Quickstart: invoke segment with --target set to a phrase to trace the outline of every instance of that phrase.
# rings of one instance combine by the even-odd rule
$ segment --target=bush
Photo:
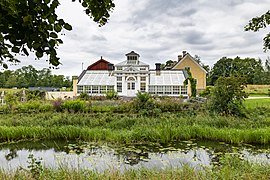
[[[248,95],[244,92],[244,88],[246,85],[244,79],[240,77],[220,77],[216,82],[212,92],[211,92],[209,100],[207,106],[208,110],[213,113],[217,113],[223,115],[233,115],[242,116],[244,115],[244,111],[243,101],[247,96]]]
[[[53,108],[56,112],[62,112],[62,108],[63,100],[61,99],[57,99],[52,102]]]
[[[138,92],[135,99],[134,98],[133,105],[133,109],[137,112],[139,112],[141,110],[151,110],[155,108],[155,104],[153,99],[150,94],[146,93]]]
[[[63,102],[62,106],[63,110],[65,110],[72,113],[81,112],[89,112],[91,109],[91,103],[88,101],[84,101],[77,99],[79,100],[67,100]]]
[[[201,97],[205,97],[209,96],[211,92],[213,87],[208,87],[210,86],[206,87],[207,88],[199,93],[199,94]]]
[[[114,100],[118,99],[118,95],[117,92],[115,92],[114,90],[112,91],[111,91],[106,92],[105,96],[106,94],[106,99],[113,100],[111,99],[116,99]]]
[[[89,93],[84,92],[80,93],[81,94],[77,97],[81,100],[90,100],[90,96],[87,94]]]

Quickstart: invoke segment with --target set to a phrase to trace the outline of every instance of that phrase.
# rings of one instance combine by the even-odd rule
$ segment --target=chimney
[[[161,63],[155,63],[156,67],[156,75],[159,76],[160,74],[161,67]]]
[[[182,59],[182,55],[178,55],[178,62]]]
[[[114,64],[109,63],[108,65],[108,69],[109,71],[113,71],[114,69]]]
[[[183,57],[188,53],[186,51],[182,51],[183,55]]]

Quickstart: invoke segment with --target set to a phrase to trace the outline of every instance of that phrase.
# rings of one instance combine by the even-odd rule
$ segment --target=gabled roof
[[[139,57],[141,56],[137,53],[133,51],[131,51],[131,52],[126,54],[126,56],[132,55],[139,56]]]
[[[183,61],[189,57],[194,63],[198,65],[198,67],[206,73],[208,72],[193,58],[188,52],[183,58],[172,67],[172,69],[176,69],[174,68],[183,62]]]
[[[92,68],[100,63],[110,64],[111,63],[105,60],[101,57],[101,59],[97,61],[89,66],[88,66],[87,70],[91,70]],[[100,70],[108,70],[106,69],[97,69]]]

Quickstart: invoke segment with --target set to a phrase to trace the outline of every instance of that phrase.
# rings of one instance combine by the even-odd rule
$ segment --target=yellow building
[[[206,89],[206,79],[207,71],[199,64],[197,62],[190,54],[185,51],[183,51],[183,55],[179,55],[178,58],[178,62],[171,68],[174,69],[189,69],[192,75],[192,77],[196,79],[197,81],[197,92],[199,92],[205,89]]]

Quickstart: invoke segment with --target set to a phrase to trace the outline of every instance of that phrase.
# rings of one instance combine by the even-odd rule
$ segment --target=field
[[[261,98],[257,99],[249,99],[245,100],[245,102],[244,103],[247,108],[250,109],[261,107],[270,108],[270,98]]]
[[[246,91],[249,95],[250,96],[269,96],[269,93],[270,85],[247,85],[246,89],[245,87],[245,93]]]

